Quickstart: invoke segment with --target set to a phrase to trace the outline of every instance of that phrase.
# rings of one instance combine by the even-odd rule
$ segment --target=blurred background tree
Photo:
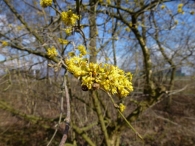
[[[0,8],[0,48],[1,69],[0,88],[1,92],[0,101],[0,132],[0,145],[58,145],[62,136],[65,124],[63,120],[66,116],[66,102],[62,100],[65,92],[61,89],[66,68],[63,64],[61,69],[57,64],[63,59],[68,57],[68,53],[75,49],[80,43],[87,48],[89,62],[98,63],[107,63],[115,65],[122,69],[133,73],[133,81],[134,91],[124,99],[113,97],[117,104],[122,103],[127,106],[124,114],[127,119],[142,136],[144,140],[139,140],[134,133],[120,116],[107,95],[101,91],[83,92],[80,81],[70,74],[66,77],[71,103],[71,125],[66,145],[101,145],[111,146],[134,145],[191,145],[195,144],[194,133],[194,93],[194,44],[195,38],[194,33],[195,29],[194,24],[194,1],[186,0],[92,0],[55,0],[51,1],[17,0],[0,0]],[[70,27],[60,13],[70,11],[79,17],[74,25]],[[48,48],[56,47],[59,56],[55,57],[48,56]],[[51,65],[55,68],[50,68],[47,64]]]

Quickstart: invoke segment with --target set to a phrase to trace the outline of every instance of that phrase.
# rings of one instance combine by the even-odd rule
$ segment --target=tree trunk
[[[95,0],[90,0],[91,5],[89,15],[89,24],[90,26],[89,31],[90,41],[89,46],[90,58],[90,62],[95,62],[97,61],[97,57],[96,42],[97,29],[96,22],[96,5]]]
[[[132,17],[132,30],[139,43],[142,50],[143,56],[144,71],[145,77],[145,81],[146,81],[144,89],[144,93],[146,94],[150,94],[151,96],[155,96],[155,89],[154,84],[152,80],[152,64],[150,56],[150,52],[146,45],[146,43],[144,39],[144,36],[141,35],[136,25],[137,21],[135,17],[133,15]]]

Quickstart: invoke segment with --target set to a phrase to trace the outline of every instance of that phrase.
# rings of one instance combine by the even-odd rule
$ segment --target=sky
[[[126,58],[126,57],[123,51],[120,51],[128,47],[128,43],[133,43],[132,39],[131,42],[127,42],[128,38],[126,38],[122,36],[120,36],[118,40],[115,41],[116,48],[117,54],[117,59],[119,67],[121,65],[122,65]],[[167,44],[170,46],[165,46],[165,48],[167,47],[166,51],[169,52],[170,48],[169,50],[168,47],[171,46],[175,45],[174,42],[171,41],[178,38],[177,37],[178,34],[182,35],[182,32],[178,32],[186,28],[182,28],[183,25],[179,25],[181,24],[177,25],[175,29],[178,30],[177,35],[172,34],[168,31],[166,32],[165,30],[164,39],[166,39],[167,39],[167,40]],[[192,24],[191,23],[194,22],[194,17],[186,18],[190,16],[191,15],[184,15],[179,17],[176,17],[176,18],[179,22],[180,23],[184,23],[190,22],[186,25]],[[104,41],[105,41],[111,37],[110,33],[109,35],[108,33],[103,36],[104,30],[99,27],[100,28],[99,32],[99,36],[100,38],[104,37]],[[6,16],[4,15],[0,15],[0,19],[4,21],[0,21],[0,27],[2,27],[6,25],[7,26],[9,25],[6,19]],[[110,58],[110,63],[113,63],[111,49],[110,49],[108,54],[107,54]],[[170,9],[174,9],[173,5],[170,3],[169,3],[165,6],[172,8]],[[155,45],[153,41],[150,41],[148,45],[151,47],[152,47]],[[98,61],[104,61],[103,57],[103,54],[100,55],[100,60]],[[87,28],[85,31],[87,39],[88,37],[88,33],[86,32],[90,31]],[[3,54],[2,56],[0,52],[0,60],[2,60],[4,59]],[[77,35],[76,37],[76,35],[72,37],[73,39],[81,37]],[[103,19],[100,19],[96,21],[99,23],[101,23]],[[28,44],[28,40],[22,40],[27,44]],[[112,48],[111,43],[110,45],[109,43],[108,48]],[[16,27],[16,24],[12,24],[12,27]],[[137,48],[133,48],[136,49],[137,49],[139,53],[139,47]],[[187,69],[184,69],[186,73],[188,72]],[[195,28],[193,25],[190,27],[192,28],[193,26],[193,30]],[[172,36],[176,37],[175,38],[171,38],[171,35]],[[108,24],[107,26],[110,27],[112,26]],[[78,40],[81,42],[82,42],[82,39]],[[195,35],[195,33],[192,33],[192,35]],[[170,39],[168,39],[166,38],[169,37],[170,37]],[[85,23],[88,23],[86,20]],[[186,9],[186,11],[190,11],[188,10]],[[98,44],[97,47],[99,47]],[[187,20],[186,22],[184,21]],[[163,15],[162,13],[161,15]],[[172,48],[174,48],[173,46]],[[170,52],[169,54],[171,54]],[[156,55],[158,55],[157,53]],[[187,30],[186,31],[187,33]]]

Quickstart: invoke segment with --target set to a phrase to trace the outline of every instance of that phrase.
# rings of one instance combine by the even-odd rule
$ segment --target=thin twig
[[[142,136],[138,133],[128,120],[127,120],[123,114],[120,110],[120,109],[117,108],[118,107],[116,103],[115,103],[113,98],[112,98],[111,94],[107,92],[107,93],[111,100],[115,108],[116,106],[117,109],[117,110],[121,116],[125,121],[129,127],[133,130],[133,133],[134,131],[136,135],[142,140],[143,140]]]
[[[48,146],[51,144],[58,130],[58,128],[56,128],[56,129],[50,140],[47,145]]]
[[[66,100],[67,108],[67,115],[65,120],[66,126],[65,124],[65,129],[63,135],[63,136],[59,145],[60,146],[64,146],[65,142],[66,142],[69,129],[70,121],[70,98],[67,85],[67,78],[66,80],[67,76],[68,75],[64,74],[64,85],[63,85],[65,89]]]
[[[173,92],[168,93],[168,95],[172,95],[183,91],[190,85],[186,85],[186,86],[180,89],[172,91]]]
[[[38,40],[39,40],[40,43],[43,43],[43,41],[41,37],[26,23],[28,22],[25,22],[25,20],[23,18],[16,10],[10,3],[9,0],[4,0],[5,3],[8,7],[13,13],[17,18],[25,27],[30,33],[32,33],[33,36]]]
[[[62,117],[64,110],[63,104],[64,100],[64,96],[63,98],[64,94],[64,88],[62,88],[61,87],[61,92],[60,105],[60,111],[61,109],[59,118],[58,123],[55,127],[56,127],[55,131],[47,145],[48,146],[50,145],[54,138],[58,130],[59,126],[61,122]],[[62,85],[64,87],[64,83],[65,85],[64,81],[64,79]]]

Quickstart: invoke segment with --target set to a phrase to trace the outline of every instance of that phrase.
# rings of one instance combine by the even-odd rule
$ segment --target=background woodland
[[[195,73],[195,56],[195,1],[191,0],[77,0],[53,0],[52,5],[47,7],[41,7],[39,0],[0,0],[0,145],[15,146],[26,146],[59,145],[65,126],[64,120],[67,116],[67,109],[66,94],[70,95],[70,107],[71,119],[66,146],[141,146],[193,146],[195,142]],[[122,103],[127,107],[123,113],[126,118],[135,128],[136,134],[121,116],[107,94],[103,90],[87,91],[82,90],[81,82],[70,73],[66,74],[66,66],[59,65],[60,59],[65,59],[70,51],[82,43],[87,49],[89,62],[98,63],[107,63],[117,66],[126,72],[130,71],[133,75],[132,83],[134,91],[124,98],[118,98],[116,94],[112,97],[117,104]],[[61,21],[60,13],[69,10],[80,17],[71,28],[70,33],[65,30],[67,26]],[[47,47],[56,46],[59,56],[50,58],[47,53]],[[61,44],[57,38],[63,38],[73,43]],[[68,93],[64,89],[64,82],[68,88]],[[138,133],[142,136],[143,140],[139,138]]]

